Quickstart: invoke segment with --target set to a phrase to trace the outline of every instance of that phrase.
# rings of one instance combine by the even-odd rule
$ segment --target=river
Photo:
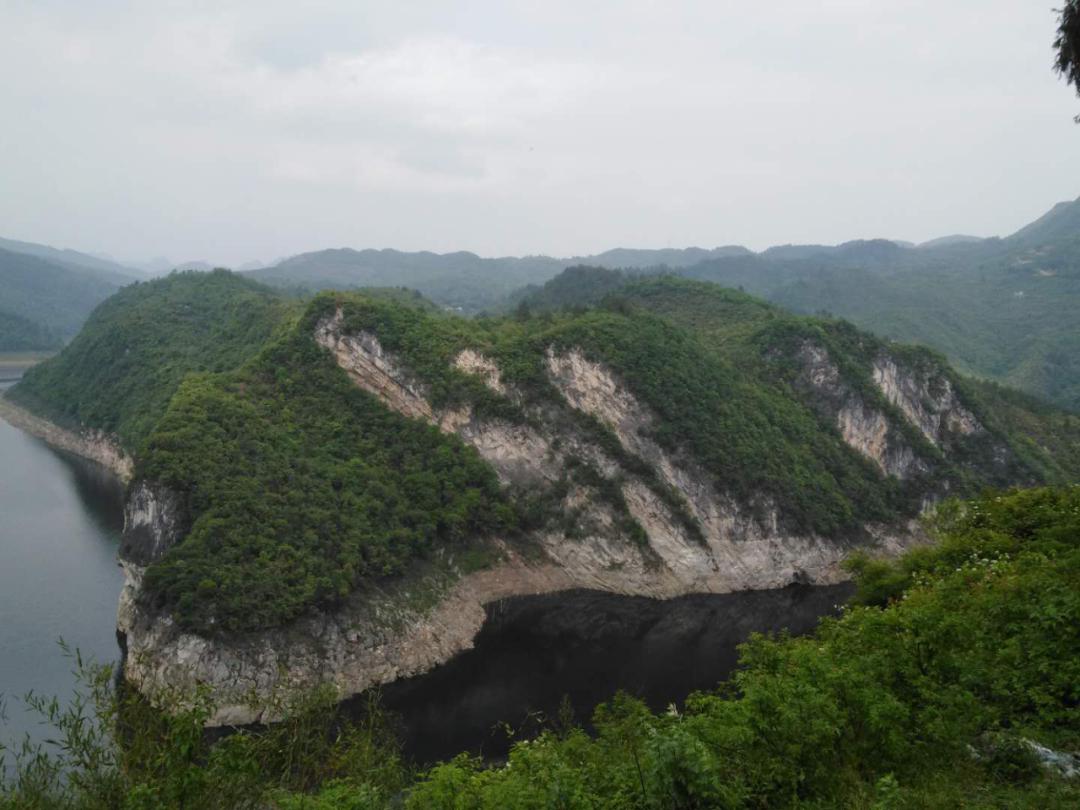
[[[849,586],[794,586],[780,590],[723,595],[700,595],[665,601],[581,591],[507,600],[492,605],[474,648],[428,674],[391,684],[382,690],[382,703],[397,719],[406,753],[420,763],[449,757],[464,750],[498,759],[509,749],[508,725],[519,739],[554,719],[565,697],[577,720],[587,723],[592,708],[621,688],[644,699],[656,710],[683,701],[690,691],[712,687],[730,674],[737,660],[736,646],[755,631],[807,632],[849,594]],[[101,663],[116,661],[115,612],[122,579],[115,557],[122,520],[123,486],[98,466],[56,451],[0,420],[0,692],[7,698],[6,720],[0,727],[0,741],[10,744],[26,734],[39,741],[47,732],[19,698],[29,690],[67,700],[73,688],[72,663],[60,653],[59,638]]]
[[[85,655],[104,663],[118,659],[115,626],[117,599],[123,580],[116,561],[117,542],[122,526],[122,483],[97,465],[53,450],[45,444],[0,420],[0,691],[6,703],[6,719],[0,727],[0,741],[10,745],[27,733],[39,741],[46,732],[20,698],[29,691],[69,699],[73,686],[72,663],[64,657],[57,642],[61,638]]]

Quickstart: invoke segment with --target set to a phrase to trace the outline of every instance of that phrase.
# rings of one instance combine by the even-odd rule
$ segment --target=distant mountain
[[[45,351],[59,349],[62,345],[62,340],[55,332],[41,324],[22,317],[9,312],[0,311],[0,350],[20,352],[25,351]]]
[[[66,267],[79,268],[96,271],[99,277],[111,277],[119,284],[126,284],[139,277],[138,271],[108,259],[68,249],[60,249],[40,244],[0,238],[0,249],[37,257]]]
[[[753,255],[750,250],[741,246],[724,246],[711,249],[693,247],[682,249],[671,248],[661,249],[638,249],[616,248],[591,256],[576,257],[566,261],[578,264],[612,268],[643,269],[662,265],[673,268],[689,266],[700,262],[723,257]]]
[[[1058,204],[1040,219],[1007,238],[946,237],[911,248],[889,240],[859,240],[837,245],[784,245],[756,254],[727,255],[672,270],[678,274],[746,290],[797,312],[836,314],[884,337],[927,345],[942,352],[964,371],[1011,385],[1073,410],[1080,410],[1080,200]],[[528,289],[510,300],[515,304],[523,298],[536,308],[575,305],[574,291],[565,278],[548,287]],[[586,298],[613,284],[610,278],[592,279],[575,292]]]
[[[1080,198],[1074,201],[1058,203],[1049,211],[1041,217],[1010,236],[1007,240],[1011,244],[1037,247],[1067,240],[1074,240],[1080,236]]]
[[[969,244],[983,241],[983,238],[969,235],[957,234],[937,238],[918,244],[916,247],[924,249],[942,247],[960,244]]]
[[[706,260],[724,257],[753,255],[747,248],[728,246],[711,249],[638,249],[616,248],[594,256],[561,259],[544,256],[484,258],[469,252],[439,254],[431,252],[404,252],[390,249],[376,250],[330,249],[294,256],[273,266],[250,271],[249,277],[277,286],[311,290],[395,286],[404,286],[416,289],[440,305],[467,314],[502,308],[508,295],[524,285],[540,285],[569,266],[582,264],[614,268],[687,267]]]
[[[0,247],[0,351],[53,349],[76,334],[92,310],[119,289],[138,279],[117,270],[121,266],[84,254],[2,239],[4,245],[16,244],[21,248],[17,252]]]

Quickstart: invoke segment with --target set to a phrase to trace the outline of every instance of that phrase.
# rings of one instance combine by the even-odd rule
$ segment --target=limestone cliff
[[[962,402],[951,381],[943,369],[928,365],[912,368],[900,362],[885,349],[878,351],[864,380],[844,375],[825,347],[807,339],[798,346],[796,386],[815,409],[827,420],[831,420],[845,442],[874,463],[885,474],[904,480],[930,474],[941,459],[951,455],[968,439],[984,439],[992,442],[994,455],[1000,460],[1010,452],[1002,442],[991,436],[972,411]],[[926,498],[929,503],[942,492],[927,492]]]
[[[891,554],[921,539],[915,525],[865,526],[861,535],[839,539],[785,531],[774,504],[740,504],[687,454],[666,450],[650,437],[657,418],[604,366],[575,349],[548,348],[544,360],[548,380],[558,393],[557,401],[532,402],[505,382],[496,363],[472,348],[458,353],[453,365],[524,408],[527,418],[519,423],[479,417],[467,406],[435,409],[422,382],[370,332],[344,333],[340,311],[316,324],[314,337],[357,384],[400,413],[430,422],[474,447],[507,487],[558,497],[568,525],[549,525],[533,533],[531,552],[495,537],[499,561],[488,569],[468,573],[446,552],[400,581],[364,590],[335,612],[309,615],[286,627],[240,637],[208,638],[181,631],[170,617],[147,604],[140,591],[144,569],[182,536],[186,520],[181,497],[143,480],[131,488],[123,548],[126,579],[117,622],[126,644],[125,678],[149,695],[202,684],[211,686],[220,705],[213,725],[273,719],[272,697],[325,681],[335,684],[343,696],[429,669],[470,646],[484,619],[484,604],[510,596],[582,588],[656,597],[778,587],[794,582],[832,583],[843,577],[839,564],[855,542]],[[879,460],[884,471],[903,475],[921,463],[912,450],[896,443],[886,414],[874,412],[838,389],[845,415],[837,420],[846,440]],[[946,411],[912,407],[940,430],[957,423]],[[567,479],[567,468],[586,463],[604,481]],[[618,448],[606,445],[585,426],[593,419],[616,437]],[[810,376],[822,386],[834,385],[824,359]],[[639,543],[627,539],[627,522],[641,527]],[[913,396],[901,373],[890,385]]]

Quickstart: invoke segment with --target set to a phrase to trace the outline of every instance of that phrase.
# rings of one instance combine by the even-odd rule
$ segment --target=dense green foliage
[[[649,551],[644,532],[627,507],[621,484],[632,475],[662,498],[692,538],[703,535],[683,500],[649,464],[626,450],[607,426],[568,407],[547,375],[547,352],[578,350],[609,368],[657,418],[647,430],[660,445],[710,472],[721,491],[766,514],[775,507],[783,524],[794,532],[856,537],[866,522],[908,519],[932,486],[967,494],[987,485],[1074,480],[1080,464],[1080,428],[1074,419],[991,387],[968,385],[929,353],[889,346],[890,353],[951,380],[990,430],[942,450],[930,445],[887,403],[871,380],[870,361],[884,344],[842,322],[793,316],[742,293],[684,279],[651,275],[626,282],[622,274],[578,268],[552,284],[563,296],[606,297],[602,307],[474,320],[453,317],[402,289],[322,294],[307,302],[283,296],[228,272],[184,273],[127,288],[99,308],[78,338],[56,357],[31,370],[12,393],[17,400],[56,419],[116,432],[137,458],[137,477],[164,485],[179,497],[186,536],[147,571],[144,594],[190,629],[209,634],[280,626],[312,609],[331,607],[385,577],[400,574],[438,550],[487,546],[485,538],[550,526],[576,537],[575,515],[560,506],[571,485],[585,487],[611,506],[621,534]],[[544,417],[553,436],[586,435],[620,465],[617,476],[603,475],[586,461],[568,465],[550,492],[501,491],[493,471],[459,441],[424,423],[401,417],[355,386],[313,338],[317,323],[341,310],[345,333],[370,332],[420,382],[435,409],[468,405],[477,418],[522,422]],[[793,352],[806,339],[827,348],[848,384],[893,421],[909,445],[931,461],[931,473],[900,482],[843,442],[833,414],[800,386]],[[452,361],[466,347],[488,355],[522,399],[502,397]]]
[[[204,633],[241,631],[283,624],[311,607],[328,607],[344,599],[363,581],[401,573],[409,562],[440,548],[466,548],[468,540],[513,527],[516,516],[503,502],[495,475],[471,449],[427,423],[398,415],[355,386],[307,331],[295,331],[271,344],[244,368],[227,375],[193,375],[183,383],[148,442],[139,474],[182,494],[194,521],[186,538],[146,572],[145,592],[184,626]]]
[[[558,300],[579,306],[603,300],[607,308],[641,307],[698,336],[704,345],[738,371],[743,382],[779,401],[798,400],[819,418],[819,431],[834,432],[836,403],[822,403],[821,395],[797,384],[802,365],[796,358],[798,348],[808,342],[826,350],[843,383],[865,402],[890,416],[891,429],[933,465],[932,478],[949,481],[954,490],[973,494],[986,485],[1004,486],[1016,481],[1066,483],[1077,480],[1080,457],[1080,419],[1017,392],[962,377],[951,370],[944,358],[929,350],[888,343],[837,319],[796,316],[739,291],[668,275],[628,279],[618,287],[611,271],[581,267],[573,276],[569,271],[544,287],[556,292]],[[884,353],[938,381],[948,381],[990,431],[950,446],[947,460],[884,397],[873,381],[872,361]],[[884,497],[900,498],[900,505],[927,481],[909,481],[907,494],[894,492]],[[994,461],[995,448],[1002,442],[1013,451],[1006,465]]]
[[[567,269],[540,287],[531,289],[516,302],[523,313],[534,312],[544,312],[593,305],[625,285],[632,277],[629,273],[616,269],[609,269],[602,267],[574,266]]]
[[[742,666],[729,689],[690,698],[684,711],[655,715],[631,700],[619,699],[596,712],[597,738],[578,732],[548,735],[515,748],[506,767],[491,769],[468,757],[434,768],[407,804],[419,808],[570,807],[1068,807],[1080,799],[1078,786],[1043,779],[1023,738],[1032,737],[1068,750],[1080,745],[1080,641],[1074,626],[1080,615],[1080,489],[1064,491],[1036,491],[986,499],[947,511],[939,520],[941,545],[912,553],[896,564],[859,562],[860,593],[867,606],[849,608],[840,620],[826,620],[812,639],[755,639],[743,649]]]
[[[266,288],[224,271],[207,274],[184,272],[125,288],[96,309],[77,339],[54,358],[33,368],[10,394],[12,398],[64,424],[81,424],[115,433],[129,450],[136,451],[164,412],[174,392],[187,374],[200,371],[222,371],[234,368],[257,352],[289,315],[291,305]]]
[[[0,245],[0,351],[56,349],[60,341],[74,336],[92,310],[100,303],[133,279],[118,274],[81,266],[65,264],[28,254],[4,249]]]
[[[595,710],[592,733],[562,722],[533,740],[516,743],[506,763],[486,763],[465,753],[416,777],[408,771],[376,710],[357,726],[335,727],[326,711],[328,694],[317,695],[266,735],[241,732],[212,747],[198,732],[205,703],[168,721],[132,706],[124,746],[92,732],[86,707],[54,713],[59,748],[26,757],[0,798],[0,808],[210,808],[214,807],[483,809],[524,808],[861,808],[865,810],[974,807],[1067,808],[1080,803],[1080,784],[1042,768],[1028,741],[1070,752],[1080,745],[1080,487],[990,495],[969,504],[948,503],[931,524],[938,542],[891,562],[857,558],[850,563],[859,585],[855,602],[807,638],[754,638],[742,648],[740,669],[728,685],[690,697],[682,708],[656,713],[624,694]],[[118,700],[101,688],[92,691],[104,729],[117,717]]]
[[[379,302],[323,296],[312,307],[323,314],[343,305],[346,330],[373,330],[387,348],[398,353],[430,387],[436,404],[472,400],[482,412],[501,414],[492,394],[476,379],[455,370],[450,361],[462,348],[478,348],[497,363],[505,379],[535,399],[557,397],[544,372],[545,351],[550,347],[565,350],[578,348],[617,371],[633,392],[657,413],[656,440],[675,451],[690,453],[713,474],[725,489],[751,503],[770,497],[777,502],[784,518],[797,528],[829,533],[852,529],[860,520],[888,518],[898,508],[893,483],[880,477],[863,458],[846,446],[838,435],[822,431],[812,413],[779,390],[769,390],[746,379],[737,369],[685,332],[641,310],[602,309],[525,319],[435,320],[418,311],[391,308]]]

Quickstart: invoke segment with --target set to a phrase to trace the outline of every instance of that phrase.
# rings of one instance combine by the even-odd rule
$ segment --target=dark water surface
[[[737,662],[737,646],[755,632],[788,630],[796,634],[810,632],[822,615],[831,614],[853,591],[847,584],[827,587],[795,586],[777,590],[720,595],[695,595],[667,601],[583,591],[510,599],[492,605],[474,648],[429,673],[385,686],[380,693],[383,705],[399,718],[407,755],[420,762],[433,762],[466,750],[496,759],[506,755],[510,742],[505,723],[519,736],[530,736],[556,718],[565,695],[578,722],[588,723],[593,708],[621,689],[645,700],[654,710],[681,703],[691,691],[712,688],[731,673]],[[368,698],[362,696],[351,701],[347,710],[361,712]]]
[[[27,732],[39,740],[45,732],[20,698],[29,690],[66,699],[72,691],[71,662],[64,658],[56,641],[61,638],[102,663],[118,659],[114,620],[122,579],[116,560],[117,541],[122,527],[122,484],[101,467],[50,449],[47,445],[0,420],[0,691],[6,702],[6,721],[0,723],[0,742],[11,744]]]

